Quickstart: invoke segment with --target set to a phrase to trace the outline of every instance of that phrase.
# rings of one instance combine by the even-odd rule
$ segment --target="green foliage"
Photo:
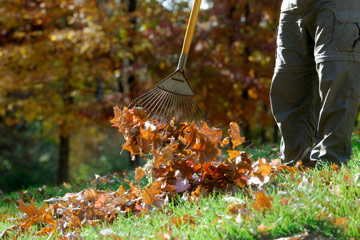
[[[50,139],[43,138],[41,135],[37,134],[42,131],[42,127],[41,123],[37,122],[30,124],[25,123],[19,124],[11,128],[6,126],[0,126],[0,189],[6,192],[14,189],[25,188],[35,184],[43,183],[50,184],[55,183],[56,169],[53,165],[56,165],[56,160],[54,157],[57,151],[55,142]]]

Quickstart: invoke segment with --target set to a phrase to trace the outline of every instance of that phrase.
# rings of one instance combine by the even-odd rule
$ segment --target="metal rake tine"
[[[181,106],[181,98],[179,97],[177,97],[177,105],[176,110],[178,117],[178,121],[181,121],[181,110],[180,112]]]
[[[158,111],[161,110],[162,105],[164,101],[165,101],[168,94],[168,92],[164,92],[166,93],[160,98],[158,102],[154,107],[154,110],[156,107],[156,110],[153,111],[153,116],[156,115],[157,115]]]
[[[171,93],[168,93],[166,99],[164,103],[164,107],[162,109],[159,113],[159,115],[164,117],[164,115],[167,108],[168,110],[169,100],[170,102]]]
[[[166,101],[165,99],[164,104],[160,112],[159,111],[159,115],[160,115],[165,118],[166,118],[165,111],[166,113],[166,111],[169,107],[170,100],[171,96],[171,93],[169,92],[166,97]]]
[[[129,106],[130,109],[134,107],[142,107],[142,103],[146,100],[149,99],[156,94],[157,90],[155,89],[152,90],[140,96],[134,100],[133,101]]]
[[[159,90],[155,96],[155,97],[152,98],[148,101],[144,103],[143,108],[147,110],[149,110],[151,107],[156,101],[163,93],[163,91]]]
[[[183,113],[183,96],[180,96],[179,99],[179,105],[178,112],[180,116],[179,119],[181,120],[185,119],[182,117],[184,116]]]
[[[164,112],[162,113],[165,119],[168,119],[166,120],[170,121],[172,117],[172,113],[171,113],[172,111],[174,99],[174,94],[172,93],[170,93],[168,98],[168,102],[166,104],[166,110],[164,107]]]
[[[190,100],[188,96],[186,99],[186,107],[187,115],[190,120],[191,117],[191,113]]]
[[[179,120],[178,119],[178,115],[176,109],[177,111],[178,105],[178,97],[174,96],[175,97],[175,101],[174,106],[175,104],[174,109],[174,113],[175,121]]]
[[[173,116],[172,112],[174,101],[174,94],[171,93],[170,95],[170,99],[169,106],[167,113],[167,118],[170,119],[171,119],[171,116]]]
[[[166,93],[166,91],[162,91],[156,98],[155,97],[153,102],[152,100],[152,104],[148,107],[149,111],[148,115],[146,116],[151,119],[151,118],[153,115],[153,106],[156,106],[158,102]]]
[[[201,118],[203,115],[203,113],[199,105],[195,99],[194,103],[195,101],[195,106],[196,112],[195,113],[197,117]]]
[[[157,94],[155,95],[146,102],[144,102],[144,105],[142,105],[143,110],[147,113],[147,118],[150,111],[151,113],[151,107],[157,100],[161,94]]]
[[[141,107],[143,103],[150,99],[154,96],[159,93],[160,90],[159,89],[155,89],[155,90],[150,92],[149,94],[144,94],[138,101],[138,103]]]
[[[183,99],[184,107],[183,105],[184,115],[184,119],[188,120],[190,116],[188,112],[188,98],[186,95]]]
[[[137,105],[141,99],[145,98],[150,95],[153,95],[151,94],[157,90],[158,89],[153,89],[151,90],[146,93],[141,95],[132,101],[132,102],[129,106],[130,109],[137,106]]]
[[[193,121],[195,116],[194,111],[195,108],[194,103],[194,99],[190,99],[190,103],[191,113],[191,118]]]
[[[184,118],[184,120],[188,120],[189,116],[187,110],[187,104],[186,106],[187,102],[187,96],[183,96],[185,97],[182,97],[182,104],[183,102],[182,110]]]

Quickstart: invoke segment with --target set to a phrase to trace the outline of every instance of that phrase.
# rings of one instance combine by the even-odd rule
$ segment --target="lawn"
[[[68,232],[66,236],[69,240],[73,236],[81,236],[87,239],[230,239],[274,239],[299,235],[304,239],[306,235],[312,239],[359,239],[360,235],[360,149],[359,138],[355,137],[353,142],[354,150],[353,158],[348,165],[338,169],[330,166],[324,166],[318,169],[313,169],[303,172],[299,171],[294,173],[281,173],[272,181],[264,185],[262,189],[270,201],[270,207],[257,209],[255,197],[258,189],[249,189],[249,196],[242,191],[232,195],[211,193],[206,197],[201,197],[193,201],[179,195],[176,199],[170,202],[167,207],[160,211],[156,210],[150,211],[145,214],[126,216],[119,215],[113,223],[100,222],[92,226],[85,226],[75,233]],[[122,182],[122,176],[115,175],[109,175],[105,182],[95,178],[89,181],[70,185],[34,188],[8,194],[1,197],[0,222],[0,232],[8,227],[14,225],[18,219],[24,216],[17,208],[13,201],[22,198],[28,202],[34,197],[36,207],[41,207],[42,200],[57,196],[62,196],[68,192],[77,192],[87,188],[92,188],[115,191]],[[24,239],[48,239],[48,236],[35,236],[43,225],[37,224],[22,233],[19,238]],[[261,150],[246,149],[255,157],[269,157],[269,148]],[[134,178],[134,173],[128,173],[127,179]],[[15,235],[10,230],[8,236],[11,237]],[[56,233],[51,237],[61,236]],[[302,239],[295,237],[291,239]]]

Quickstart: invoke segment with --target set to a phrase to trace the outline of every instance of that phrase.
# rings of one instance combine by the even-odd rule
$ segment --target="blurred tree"
[[[103,21],[103,13],[94,1],[66,1],[62,0],[54,1],[39,1],[20,0],[16,1],[6,1],[2,3],[0,22],[2,32],[0,56],[1,60],[0,71],[2,78],[0,82],[1,93],[0,111],[2,116],[8,121],[41,121],[48,131],[54,128],[58,129],[59,154],[58,169],[58,182],[68,181],[68,167],[70,148],[70,138],[78,128],[97,123],[107,122],[112,114],[111,108],[113,104],[122,100],[123,96],[117,89],[114,73],[116,67],[112,63],[119,60],[125,52],[118,43],[118,37],[111,36],[111,32],[105,32],[107,27],[111,26],[114,20]],[[105,1],[101,7],[111,9],[116,7]],[[109,90],[109,94],[104,95],[105,90]]]
[[[41,130],[42,126],[38,121],[28,125],[26,122],[20,122],[11,127],[0,124],[0,189],[6,192],[23,187],[27,187],[41,182],[49,184],[54,183],[56,179],[56,170],[52,167],[56,161],[55,155],[56,149],[56,143],[38,134]],[[0,117],[0,123],[2,121]]]

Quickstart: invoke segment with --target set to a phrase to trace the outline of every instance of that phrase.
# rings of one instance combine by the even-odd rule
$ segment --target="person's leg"
[[[335,0],[328,0],[326,1],[317,1],[312,10],[311,16],[306,23],[315,42],[314,52],[316,63],[318,76],[320,84],[319,88],[321,100],[321,109],[318,122],[316,138],[316,144],[311,154],[311,160],[338,164],[347,163],[351,156],[351,136],[356,118],[360,93],[360,5],[358,1],[350,0],[337,1]]]
[[[336,61],[330,61],[317,64],[317,69],[320,80],[320,91],[322,107],[320,113],[317,135],[317,143],[311,154],[311,160],[315,161],[322,160],[320,161],[335,163],[339,165],[348,162],[351,156],[351,137],[356,119],[359,99],[360,99],[360,62]]]
[[[313,49],[314,43],[307,31],[302,25],[302,17],[296,8],[289,9],[283,8],[281,13],[280,22],[278,30],[277,51],[275,70],[271,86],[270,97],[272,112],[282,135],[281,144],[281,154],[280,158],[287,163],[294,163],[300,160],[307,162],[309,157],[314,140],[318,111],[316,107],[319,100],[318,91],[318,82],[313,54]]]

